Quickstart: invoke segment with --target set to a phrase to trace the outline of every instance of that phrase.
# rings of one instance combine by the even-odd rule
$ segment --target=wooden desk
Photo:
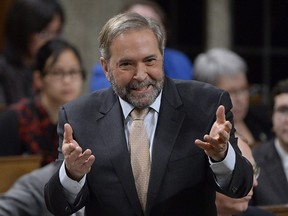
[[[279,205],[272,205],[262,206],[258,206],[258,207],[270,212],[271,212],[277,216],[288,216],[288,202],[287,204]]]
[[[19,177],[26,173],[30,172],[35,169],[39,168],[41,165],[42,157],[38,155],[23,155],[19,156],[1,156],[0,159],[0,193],[2,193],[6,192]]]

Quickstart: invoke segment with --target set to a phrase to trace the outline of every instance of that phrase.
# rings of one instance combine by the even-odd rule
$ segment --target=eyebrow
[[[145,57],[144,56],[144,60],[146,60],[152,58],[157,58],[158,59],[156,54],[151,54],[153,55],[149,55]],[[128,61],[133,61],[133,59],[129,58],[123,58],[118,61],[119,63],[124,62],[128,62],[126,61],[130,62]]]

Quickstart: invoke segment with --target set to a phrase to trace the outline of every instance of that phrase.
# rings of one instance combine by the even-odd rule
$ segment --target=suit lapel
[[[105,140],[105,144],[109,152],[111,161],[119,178],[125,192],[127,196],[137,215],[143,215],[142,209],[140,204],[135,186],[134,179],[130,162],[130,157],[125,136],[124,129],[124,119],[121,107],[117,97],[113,96],[114,100],[107,99],[103,104],[102,108],[100,110],[104,117],[98,121],[99,125],[99,129],[103,135],[103,139]],[[109,130],[106,129],[109,128]]]
[[[288,186],[286,176],[285,172],[284,174],[283,166],[281,162],[281,160],[278,154],[274,145],[276,144],[270,142],[271,150],[268,155],[268,161],[272,161],[268,164],[267,165],[267,173],[275,174],[279,177],[272,177],[268,179],[271,181],[271,185],[274,187],[277,192],[277,194],[283,198],[281,199],[287,199],[288,195],[287,196]]]
[[[165,86],[163,92],[157,126],[154,139],[152,155],[152,166],[150,179],[148,193],[146,215],[149,215],[158,193],[161,186],[162,180],[166,172],[167,166],[172,150],[180,129],[183,121],[185,117],[185,114],[177,110],[178,107],[182,105],[181,99],[180,99],[173,83],[169,80],[165,80]]]

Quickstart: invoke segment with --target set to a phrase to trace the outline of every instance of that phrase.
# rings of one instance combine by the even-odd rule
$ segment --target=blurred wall
[[[62,0],[62,3],[65,9],[66,17],[66,23],[63,36],[71,42],[75,44],[79,49],[83,58],[84,65],[88,75],[88,81],[90,76],[92,66],[99,60],[98,43],[97,39],[100,31],[102,27],[106,22],[109,18],[118,13],[122,5],[128,0],[66,0]]]

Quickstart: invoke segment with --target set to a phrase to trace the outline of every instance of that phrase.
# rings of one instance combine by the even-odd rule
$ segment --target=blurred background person
[[[244,139],[243,137],[242,137],[238,139],[238,144],[239,148],[241,151],[243,156],[250,162],[253,167],[254,173],[253,188],[251,188],[250,192],[245,197],[238,199],[232,198],[220,193],[216,192],[216,201],[215,201],[217,209],[218,216],[241,216],[273,216],[273,214],[269,212],[267,212],[259,208],[254,207],[248,205],[250,200],[251,200],[253,193],[253,191],[258,185],[257,177],[258,178],[260,173],[260,169],[257,165],[253,157],[252,152],[250,147]]]
[[[189,58],[186,54],[178,50],[166,47],[164,51],[164,70],[165,74],[171,78],[188,80],[192,79],[193,75],[192,63]],[[137,13],[144,16],[151,18],[157,21],[161,26],[161,27],[165,33],[167,30],[167,20],[166,15],[161,7],[156,2],[147,0],[135,0],[137,1],[132,1],[124,5],[120,12],[124,12],[128,11]],[[99,62],[93,66],[90,81],[90,91],[99,90],[97,89],[105,88],[110,86],[110,82],[106,78],[103,70]]]
[[[4,33],[5,40],[4,45],[3,55],[0,56],[0,110],[2,110],[9,105],[18,101],[24,97],[29,97],[33,95],[32,76],[32,70],[35,65],[35,56],[40,47],[50,39],[56,37],[61,33],[65,20],[62,6],[58,0],[16,0],[7,15]]]
[[[228,91],[231,97],[233,106],[232,111],[234,115],[234,122],[236,130],[236,133],[240,134],[247,139],[248,143],[251,147],[257,145],[257,144],[266,140],[271,137],[271,123],[269,120],[269,110],[262,106],[253,107],[249,106],[249,86],[246,75],[247,71],[247,66],[245,61],[238,55],[230,50],[219,48],[213,48],[204,53],[199,54],[194,61],[194,76],[195,80],[206,82]]]
[[[43,160],[42,165],[52,162],[57,158],[58,154],[57,150],[58,144],[57,126],[58,120],[58,111],[61,105],[80,96],[84,86],[85,74],[79,52],[73,45],[63,40],[58,39],[50,41],[42,47],[40,49],[36,57],[36,67],[34,73],[34,80],[35,86],[39,89],[39,93],[32,98],[24,98],[17,103],[10,106],[9,109],[1,113],[0,120],[0,147],[1,145],[0,155],[39,154],[43,156]]]
[[[261,167],[261,174],[258,180],[260,185],[255,190],[252,201],[252,205],[275,205],[288,204],[288,78],[279,82],[274,88],[272,92],[273,115],[272,115],[273,131],[276,137],[258,146],[253,149],[253,154],[257,164]]]
[[[45,203],[44,196],[44,187],[46,183],[55,172],[60,168],[61,162],[55,161],[43,167],[26,174],[19,178],[6,193],[0,195],[0,215],[3,216],[53,216],[48,210]],[[71,215],[74,216],[84,216],[84,208]]]

